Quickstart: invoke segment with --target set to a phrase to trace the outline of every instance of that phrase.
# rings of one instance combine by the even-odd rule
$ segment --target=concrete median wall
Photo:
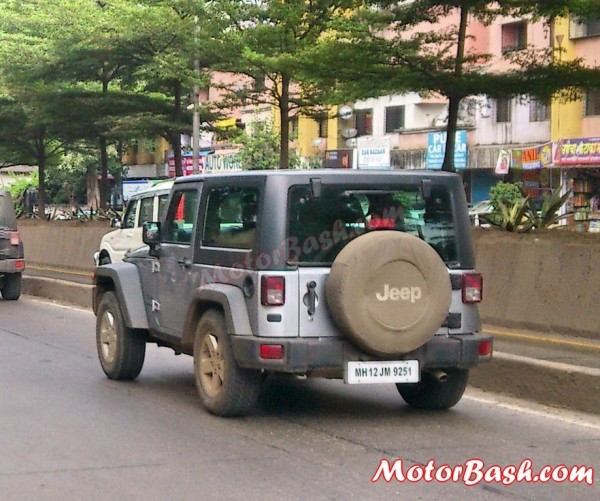
[[[490,324],[560,333],[572,334],[600,339],[600,309],[597,304],[600,297],[600,236],[555,230],[537,234],[514,234],[492,230],[474,230],[478,270],[484,274],[484,300],[480,308],[483,321]],[[34,267],[91,272],[93,268],[92,254],[97,250],[101,237],[111,230],[108,223],[54,222],[50,223],[22,221],[19,227],[25,247],[27,265]]]
[[[600,339],[600,309],[597,304],[600,297],[600,236],[555,230],[537,234],[514,234],[491,230],[479,230],[474,232],[476,245],[477,267],[484,275],[484,300],[481,307],[483,321],[491,324],[576,335]]]
[[[19,222],[19,230],[25,247],[26,265],[44,268],[54,268],[63,270],[86,271],[92,270],[94,266],[93,253],[97,251],[102,236],[112,230],[107,222],[87,222],[71,221],[43,222],[27,220]]]

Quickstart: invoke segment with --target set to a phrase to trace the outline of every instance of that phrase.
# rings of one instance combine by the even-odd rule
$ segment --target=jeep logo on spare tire
[[[424,276],[416,266],[409,262],[396,260],[387,263],[373,270],[365,283],[364,296],[361,302],[366,307],[365,311],[370,317],[371,323],[379,324],[393,331],[403,331],[419,322],[427,312],[429,305],[429,290]],[[389,288],[389,283],[399,284],[404,283],[410,283],[411,287]]]
[[[391,287],[386,282],[383,292],[376,293],[376,298],[380,301],[386,301],[390,300],[395,301],[409,301],[413,303],[422,298],[422,289],[419,287],[403,287],[401,288]]]
[[[334,321],[349,340],[364,350],[377,355],[391,356],[412,351],[429,341],[440,327],[448,314],[451,300],[451,286],[447,267],[433,248],[421,239],[403,232],[382,230],[367,233],[348,243],[336,257],[326,284],[326,300]]]

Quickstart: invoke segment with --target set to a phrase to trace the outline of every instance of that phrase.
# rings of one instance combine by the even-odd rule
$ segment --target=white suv
[[[144,222],[159,220],[161,212],[167,201],[173,183],[172,179],[158,183],[147,189],[134,194],[128,202],[122,221],[117,222],[117,229],[105,235],[101,240],[99,250],[93,255],[96,266],[122,261],[126,252],[136,249],[144,245],[142,238],[142,226]]]

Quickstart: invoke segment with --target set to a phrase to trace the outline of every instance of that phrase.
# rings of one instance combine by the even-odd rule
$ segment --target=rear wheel
[[[202,317],[197,327],[194,345],[194,370],[196,386],[203,405],[210,413],[220,416],[239,416],[247,414],[253,410],[257,403],[261,384],[261,376],[259,371],[243,369],[238,366],[234,358],[231,342],[223,316],[219,311],[209,310]]]
[[[109,291],[103,295],[98,308],[96,332],[96,340],[98,357],[103,370],[110,379],[119,380],[132,380],[138,376],[144,363],[146,344],[145,338],[137,331],[126,326],[117,297],[114,292]]]
[[[451,408],[460,401],[468,383],[469,371],[461,369],[453,369],[444,372],[445,377],[427,372],[422,372],[420,383],[410,384],[396,384],[397,389],[404,400],[413,408],[433,410],[442,410]]]
[[[4,284],[2,290],[2,297],[6,300],[18,300],[21,294],[21,289],[22,277],[21,273],[9,273],[4,276]]]

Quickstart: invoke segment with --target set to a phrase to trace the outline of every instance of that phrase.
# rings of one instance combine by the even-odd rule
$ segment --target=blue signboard
[[[441,169],[442,167],[445,151],[447,134],[444,130],[443,132],[434,132],[428,133],[428,140],[426,160],[426,169]],[[455,148],[454,161],[456,169],[465,169],[467,166],[467,130],[457,130],[455,137]]]

